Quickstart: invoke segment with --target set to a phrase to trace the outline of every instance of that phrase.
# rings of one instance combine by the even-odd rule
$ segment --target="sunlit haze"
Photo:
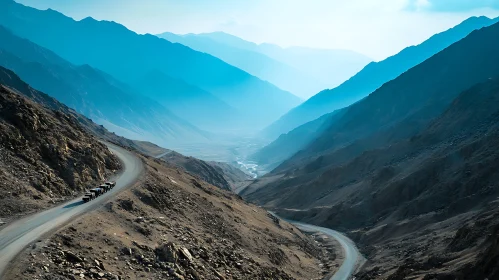
[[[298,0],[215,0],[211,1],[199,0],[145,0],[141,1],[129,0],[18,0],[18,2],[41,9],[53,8],[78,20],[90,16],[100,20],[112,20],[118,22],[139,33],[148,33],[155,34],[168,31],[181,34],[223,31],[257,43],[267,42],[285,46],[302,46],[333,49],[349,49],[365,54],[376,60],[380,60],[397,52],[407,46],[420,43],[435,33],[446,30],[468,17],[484,15],[491,17],[499,17],[499,1],[493,0],[315,0],[308,1]]]

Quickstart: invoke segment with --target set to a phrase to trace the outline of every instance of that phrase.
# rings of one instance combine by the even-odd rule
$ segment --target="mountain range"
[[[373,274],[386,279],[402,279],[409,276],[436,274],[435,279],[474,279],[493,274],[483,257],[493,255],[486,245],[496,241],[481,237],[497,234],[497,169],[499,158],[497,153],[499,85],[499,22],[476,31],[387,83],[362,100],[346,108],[342,115],[304,149],[244,191],[243,195],[249,200],[265,206],[288,218],[318,224],[347,232],[362,248],[373,264],[365,266],[361,279],[368,279]],[[433,258],[439,260],[437,265],[427,260]],[[445,274],[440,268],[446,267]]]
[[[167,143],[172,146],[182,141],[208,141],[209,133],[200,130],[186,121],[181,119],[153,100],[131,91],[107,74],[88,65],[76,66],[59,57],[54,53],[27,40],[18,37],[0,25],[0,65],[14,71],[22,78],[38,89],[48,93],[65,104],[113,131],[133,139],[152,140],[159,143]]]
[[[334,88],[354,75],[358,72],[365,66],[373,60],[362,54],[350,50],[332,49],[318,49],[296,46],[284,48],[274,44],[267,43],[257,44],[246,41],[238,37],[222,32],[214,32],[212,33],[203,33],[194,35],[197,37],[205,37],[224,45],[234,48],[262,54],[268,57],[292,67],[309,76],[314,78],[326,86],[323,88]]]
[[[89,65],[110,74],[119,81],[133,87],[140,93],[142,80],[150,81],[151,73],[162,73],[170,78],[166,84],[170,87],[165,90],[171,95],[176,91],[202,94],[206,97],[206,91],[220,100],[215,102],[223,108],[213,108],[213,111],[228,112],[229,115],[224,115],[225,119],[231,119],[230,110],[223,103],[237,110],[244,121],[231,127],[227,124],[218,124],[223,130],[234,129],[245,132],[258,130],[269,124],[300,103],[300,99],[292,94],[282,90],[210,55],[196,51],[179,44],[174,44],[152,35],[139,35],[114,22],[98,21],[91,18],[76,21],[58,12],[51,10],[43,11],[24,6],[13,1],[9,0],[0,2],[0,23],[17,35],[54,52],[74,65]]]
[[[208,53],[221,59],[228,63],[262,79],[270,82],[285,90],[306,99],[322,89],[335,86],[352,76],[371,60],[367,57],[351,52],[336,50],[324,50],[300,48],[296,47],[285,49],[269,44],[258,45],[244,40],[229,34],[219,32],[213,33],[179,35],[166,32],[156,36],[175,43],[179,43],[199,51]]]
[[[399,53],[380,62],[373,62],[369,64],[357,74],[339,86],[331,90],[325,90],[317,94],[299,106],[293,109],[263,131],[262,135],[275,140],[281,133],[286,133],[303,124],[318,118],[323,115],[348,106],[364,98],[387,82],[396,78],[411,68],[417,65],[456,42],[465,37],[473,31],[496,23],[499,19],[490,19],[486,17],[472,17],[451,29],[435,35],[419,45],[406,48]]]

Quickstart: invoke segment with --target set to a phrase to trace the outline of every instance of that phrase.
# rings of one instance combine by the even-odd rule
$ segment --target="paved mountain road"
[[[40,238],[45,234],[61,226],[77,216],[95,209],[101,206],[119,192],[135,183],[142,175],[144,168],[142,161],[132,153],[124,149],[111,144],[105,143],[108,147],[115,155],[119,157],[124,166],[123,171],[112,179],[116,181],[116,187],[107,193],[87,203],[82,203],[81,198],[78,198],[64,204],[21,219],[7,226],[0,231],[0,279],[11,261],[27,246]]]
[[[334,230],[317,226],[312,225],[290,220],[284,219],[280,217],[270,210],[269,213],[280,219],[284,220],[292,224],[301,230],[307,232],[320,232],[338,241],[342,247],[344,254],[344,260],[338,271],[329,279],[332,280],[345,280],[354,279],[353,275],[357,269],[363,265],[366,260],[358,250],[354,242],[344,235]]]
[[[356,269],[360,266],[365,262],[364,258],[358,250],[353,241],[352,242],[349,238],[338,232],[330,229],[307,224],[292,221],[288,221],[297,227],[301,230],[309,232],[320,232],[329,236],[335,239],[339,242],[342,247],[344,251],[344,261],[337,272],[329,280],[345,280],[352,279]]]

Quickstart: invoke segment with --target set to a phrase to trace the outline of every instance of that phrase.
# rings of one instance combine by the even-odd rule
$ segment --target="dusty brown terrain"
[[[37,104],[20,95],[12,90],[0,84],[0,223],[26,213],[50,206],[61,201],[74,197],[90,186],[105,179],[109,173],[120,168],[120,162],[109,150],[94,137],[89,135],[73,116],[61,111],[55,111]],[[1,79],[13,77],[13,73],[1,70]],[[32,94],[38,94],[35,90],[31,89]]]
[[[376,279],[412,279],[437,280],[454,279],[463,280],[486,279],[499,279],[499,261],[497,244],[499,239],[499,201],[493,201],[484,210],[465,213],[441,222],[422,227],[420,231],[408,232],[408,228],[424,222],[425,217],[421,217],[416,221],[402,223],[364,232],[352,232],[352,236],[357,236],[360,243],[366,242],[375,243],[375,245],[364,245],[362,249],[369,260],[362,272],[357,275],[359,280]],[[389,231],[404,231],[408,233],[392,236]]]
[[[328,271],[334,270],[340,259],[336,260],[335,243],[322,246],[287,223],[274,218],[261,208],[248,204],[235,195],[212,186],[158,160],[145,159],[148,174],[140,183],[120,195],[100,209],[73,222],[48,239],[34,244],[24,251],[4,279],[320,279]]]
[[[204,161],[193,157],[188,157],[173,151],[165,155],[161,159],[170,164],[176,165],[190,174],[199,178],[213,185],[226,190],[235,190],[246,181],[250,180],[251,176],[232,166],[226,163]]]
[[[490,61],[499,61],[497,49],[498,44],[499,24],[473,33],[471,39],[464,40],[396,79],[350,108],[350,117],[322,138],[322,148],[329,150],[302,165],[287,169],[279,173],[283,177],[263,187],[256,185],[246,197],[275,210],[279,215],[339,230],[347,233],[360,247],[369,261],[361,279],[497,279],[497,273],[493,268],[497,263],[497,198],[499,194],[499,93],[498,64]],[[434,74],[457,72],[452,79],[442,80],[409,96],[405,95],[435,79],[429,66],[446,68]],[[466,68],[449,67],[455,60],[436,61],[451,53],[455,55],[465,53]],[[415,83],[418,79],[410,76],[426,68],[424,83],[410,87],[403,81]],[[478,40],[484,41],[486,48],[476,48]],[[461,88],[467,86],[454,98],[449,98]],[[404,114],[419,107],[418,111],[409,116]],[[394,86],[400,83],[408,88],[404,89]],[[466,53],[463,49],[473,49],[473,53]],[[368,135],[356,140],[357,135]],[[439,91],[428,96],[433,90]],[[472,86],[465,85],[474,81]]]

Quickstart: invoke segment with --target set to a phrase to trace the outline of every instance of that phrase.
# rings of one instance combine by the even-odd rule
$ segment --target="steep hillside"
[[[300,97],[306,99],[322,89],[327,87],[328,85],[300,71],[300,70],[268,56],[257,51],[255,45],[255,50],[244,49],[217,41],[204,34],[193,34],[179,35],[167,32],[157,35],[159,37],[174,43],[179,43],[198,51],[207,53],[219,58],[231,65],[239,68],[263,80],[268,81],[282,89],[291,92]]]
[[[294,219],[312,222],[345,231],[361,245],[365,254],[370,261],[358,279],[417,279],[429,274],[425,279],[474,279],[493,276],[496,272],[491,268],[496,261],[489,263],[483,258],[496,256],[494,241],[498,223],[497,199],[499,192],[497,182],[499,125],[497,121],[499,114],[499,23],[477,31],[377,90],[367,98],[348,108],[343,117],[332,125],[319,140],[311,144],[308,149],[297,154],[293,162],[287,162],[266,178],[280,177],[279,181],[251,187],[245,193],[249,199],[275,209],[282,215]]]
[[[255,153],[249,156],[249,160],[257,162],[261,167],[263,164],[265,170],[272,170],[304,148],[305,148],[322,134],[331,124],[340,118],[347,109],[341,109],[323,116],[315,120],[300,126],[285,134],[283,134],[277,139],[259,150]]]
[[[326,49],[317,49],[301,47],[293,47],[285,48],[275,45],[266,43],[258,45],[229,34],[221,32],[196,34],[196,37],[201,37],[208,38],[225,46],[229,46],[233,48],[259,53],[276,61],[278,61],[294,68],[325,85],[322,89],[327,88],[333,88],[339,85],[360,71],[365,66],[372,61],[372,59],[356,52],[346,50]]]
[[[52,10],[42,11],[20,5],[11,0],[1,1],[0,23],[10,29],[15,33],[53,51],[74,64],[88,64],[104,71],[125,82],[137,80],[154,70],[158,70],[171,77],[180,80],[209,92],[246,115],[251,124],[243,127],[247,130],[255,130],[273,121],[301,102],[299,98],[255,77],[212,56],[191,49],[179,44],[174,44],[152,35],[139,35],[114,22],[98,21],[91,18],[76,21]],[[257,107],[261,109],[256,112]]]
[[[320,178],[307,184],[307,192],[316,196],[314,203],[309,195],[306,199],[307,211],[287,212],[291,216],[350,231],[365,248],[373,262],[369,269],[381,266],[379,273],[417,275],[433,272],[440,274],[444,272],[460,279],[475,279],[476,272],[469,268],[482,253],[492,255],[485,244],[490,244],[489,233],[494,233],[499,223],[499,213],[497,209],[497,198],[499,194],[497,169],[499,165],[499,125],[497,121],[499,114],[499,77],[473,87],[460,95],[446,111],[417,136],[403,140],[382,149],[369,151],[342,166],[328,169]],[[419,253],[412,255],[413,263],[406,264],[403,258],[393,257],[396,251],[406,256],[414,249]],[[421,266],[428,258],[439,259],[438,266]],[[494,271],[481,271],[485,277]],[[486,266],[483,261],[478,265]]]
[[[426,126],[428,122],[440,114],[452,101],[458,94],[477,83],[499,75],[499,64],[493,62],[499,62],[499,36],[499,23],[495,25],[476,31],[423,63],[413,68],[392,81],[387,83],[363,100],[347,108],[345,114],[338,120],[332,123],[328,129],[305,149],[282,165],[281,170],[292,168],[296,164],[311,163],[323,155],[334,153],[346,146],[358,145],[357,154],[367,150],[382,147],[396,140],[410,137]],[[315,161],[321,168],[328,165],[327,159],[321,163]],[[372,139],[367,142],[363,139]]]
[[[34,87],[49,94],[70,107],[121,135],[136,139],[146,140],[152,140],[159,143],[168,143],[170,147],[176,143],[190,141],[207,141],[208,134],[181,119],[156,102],[141,95],[127,89],[118,82],[108,75],[87,65],[81,66],[75,66],[61,58],[52,52],[24,39],[18,37],[0,25],[0,65],[15,71],[20,77]]]
[[[60,279],[64,278],[155,279],[166,277],[177,279],[245,278],[250,279],[318,279],[335,268],[341,260],[341,254],[336,255],[337,247],[323,246],[285,222],[275,219],[265,211],[243,201],[238,196],[216,188],[203,181],[157,159],[141,157],[146,166],[145,177],[134,186],[91,214],[72,220],[70,224],[53,235],[48,234],[26,249],[1,279]],[[109,171],[120,168],[120,163],[95,137],[88,134],[88,130],[97,131],[99,127],[49,96],[33,89],[23,82],[11,71],[0,67],[0,223],[19,214],[45,207],[76,195],[82,190],[101,182],[107,177]],[[151,144],[116,137],[153,154],[166,151]],[[111,137],[108,131],[104,136]]]
[[[340,261],[335,252],[338,248],[325,248],[284,221],[273,219],[265,210],[246,203],[237,196],[214,187],[160,161],[143,158],[146,168],[146,176],[133,187],[121,193],[112,201],[88,215],[76,219],[53,235],[27,248],[10,268],[3,279],[70,279],[74,278],[97,279],[283,279],[321,279],[329,270],[334,271]]]
[[[185,171],[193,176],[198,177],[202,180],[220,188],[226,190],[234,190],[238,184],[252,178],[250,176],[235,168],[231,168],[228,164],[224,164],[220,163],[203,161],[192,157],[187,157],[173,151],[160,158],[170,164],[183,168]]]
[[[336,88],[322,91],[298,107],[294,109],[266,129],[265,128],[264,134],[270,137],[275,138],[305,123],[338,109],[348,106],[365,97],[380,87],[385,83],[393,79],[451,45],[465,37],[474,30],[494,24],[498,19],[494,20],[484,17],[476,18],[474,17],[467,20],[453,28],[432,37],[418,46],[410,47],[391,57],[383,61],[367,65],[364,69],[347,81]]]
[[[0,67],[0,201],[0,219],[10,219],[18,215],[43,208],[73,197],[79,194],[90,186],[100,183],[111,173],[119,169],[121,164],[117,158],[109,152],[106,146],[100,143],[83,128],[72,114],[68,114],[65,107],[57,107],[57,101],[31,88],[20,80],[13,72]],[[21,95],[25,95],[31,99],[43,101],[50,106],[40,105]],[[12,89],[19,88],[22,92]]]

